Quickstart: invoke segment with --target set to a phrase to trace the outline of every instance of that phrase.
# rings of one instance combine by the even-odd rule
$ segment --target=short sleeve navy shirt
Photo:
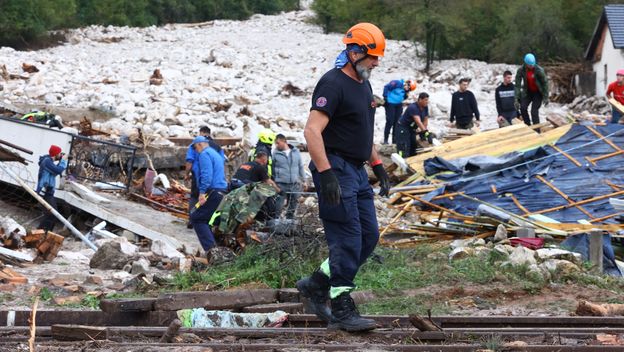
[[[407,108],[399,120],[399,123],[404,126],[410,126],[414,122],[413,117],[416,116],[420,116],[422,122],[428,115],[429,117],[428,107],[421,108],[417,103],[411,103]]]
[[[329,122],[322,134],[326,150],[330,153],[335,153],[340,156],[363,162],[368,160],[371,154],[373,143],[375,110],[376,106],[373,98],[372,89],[369,82],[365,81],[361,83],[353,79],[339,69],[334,68],[325,74],[319,81],[313,93],[311,110],[317,110],[325,113],[329,118]]]

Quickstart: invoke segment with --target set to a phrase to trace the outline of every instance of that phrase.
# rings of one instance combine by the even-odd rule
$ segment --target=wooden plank
[[[424,169],[423,162],[427,159],[437,156],[443,157],[448,160],[469,156],[480,155],[499,156],[514,151],[519,151],[526,150],[552,143],[568,132],[572,125],[568,125],[539,134],[524,125],[514,125],[492,131],[494,132],[514,128],[516,129],[497,135],[489,135],[489,139],[478,139],[466,142],[462,142],[491,132],[486,132],[463,138],[459,140],[443,144],[442,146],[436,147],[433,151],[408,158],[407,161],[411,168],[420,174],[424,174]]]
[[[576,202],[565,205],[559,206],[538,211],[533,212],[528,215],[537,214],[541,214],[561,210],[578,205],[581,205],[593,202],[607,198],[612,197],[618,196],[624,194],[624,190],[612,193],[591,198]]]
[[[617,151],[621,151],[622,149],[604,136],[598,131],[596,129],[589,125],[585,125],[585,127],[598,137],[600,138],[606,143]]]
[[[102,311],[107,312],[148,312],[154,310],[154,302],[157,300],[154,298],[144,298],[140,299],[126,298],[120,299],[105,299],[101,300],[99,306]]]
[[[581,163],[564,151],[555,145],[551,145],[553,146],[551,147],[564,156],[572,162],[578,167],[581,167],[582,165]]]
[[[611,105],[617,109],[620,113],[624,113],[624,106],[620,103],[614,98],[609,98],[608,100]]]
[[[168,311],[202,307],[210,310],[239,309],[247,306],[272,303],[276,302],[278,297],[278,290],[272,289],[259,289],[257,290],[237,290],[223,291],[201,292],[189,292],[161,294],[154,304],[154,309],[159,310]]]
[[[16,259],[23,261],[32,262],[34,258],[27,254],[16,251],[2,247],[0,245],[0,255],[3,255],[11,258]]]
[[[572,205],[589,217],[589,219],[594,219],[594,216],[589,213],[589,212],[576,202],[555,186],[540,175],[536,175],[536,178],[546,185],[562,197]]]
[[[97,205],[83,199],[69,192],[58,192],[62,194],[62,199],[71,205],[95,216],[107,222],[123,228],[140,236],[153,240],[161,240],[170,244],[175,248],[181,248],[182,244],[178,240],[174,238],[148,228],[125,217],[119,214],[114,213]]]
[[[50,310],[37,310],[37,324],[40,326],[50,326],[56,324],[79,324],[84,325],[107,326],[163,326],[168,325],[171,321],[177,317],[176,312],[165,312],[161,311],[145,312],[124,312],[108,313],[101,311],[89,311],[67,310],[60,311]],[[12,311],[4,310],[0,312],[0,326],[29,326],[30,310],[22,310]]]
[[[52,337],[57,340],[75,341],[82,340],[86,340],[90,341],[95,340],[107,340],[109,337],[109,330],[105,327],[99,327],[80,325],[62,325],[58,324],[51,326]]]

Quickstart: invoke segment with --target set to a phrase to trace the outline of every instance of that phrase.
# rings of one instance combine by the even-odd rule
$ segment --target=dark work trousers
[[[501,113],[501,116],[503,116],[507,122],[511,125],[514,118],[518,117],[518,112],[514,110],[515,111],[505,111]]]
[[[617,124],[621,118],[622,117],[622,113],[620,113],[617,109],[613,108],[612,109],[612,118],[610,122],[611,123]]]
[[[216,245],[214,235],[208,223],[221,201],[226,190],[218,190],[216,189],[211,192],[206,202],[192,213],[190,217],[190,220],[201,244],[203,249],[207,251]]]
[[[276,201],[276,217],[279,217],[286,201],[288,203],[286,213],[286,219],[293,219],[298,205],[298,200],[300,196],[300,193],[294,193],[297,192],[302,192],[301,184],[297,183],[276,183],[282,192],[277,196]]]
[[[311,162],[310,167],[319,200],[319,216],[322,221],[329,250],[330,275],[330,287],[355,287],[353,280],[361,266],[373,252],[379,239],[378,225],[374,203],[374,195],[368,180],[367,172],[363,166],[356,166],[331,153],[328,158],[332,168],[339,182],[341,190],[341,200],[339,204],[334,206],[326,204],[319,192],[321,188],[319,173]]]
[[[471,117],[458,117],[456,121],[456,127],[459,129],[471,129],[474,127],[473,118]]]
[[[521,100],[521,113],[524,121],[526,125],[536,124],[540,124],[539,113],[539,108],[541,107],[543,98],[540,92],[528,92],[527,96],[523,97]],[[528,107],[531,104],[531,118],[529,118]]]
[[[417,143],[416,140],[416,133],[414,129],[410,127],[403,126],[402,124],[397,124],[397,131],[396,140],[397,150],[398,154],[404,158],[412,156],[416,154]]]
[[[391,104],[389,103],[385,105],[386,118],[386,122],[384,130],[384,143],[388,143],[389,137],[392,129],[392,143],[397,143],[397,127],[398,121],[402,114],[402,104]]]
[[[44,209],[44,216],[39,224],[38,228],[43,230],[47,232],[48,231],[52,231],[54,227],[57,222],[57,218],[49,211],[46,209]],[[58,210],[56,200],[53,194],[46,192],[43,196],[43,198],[50,206],[56,210]]]
[[[276,205],[276,200],[277,196],[273,196],[267,198],[258,212],[255,218],[258,221],[263,222],[268,221],[272,219],[277,218]]]
[[[191,171],[191,189],[189,200],[189,217],[192,212],[198,200],[199,192],[199,191],[195,174]]]

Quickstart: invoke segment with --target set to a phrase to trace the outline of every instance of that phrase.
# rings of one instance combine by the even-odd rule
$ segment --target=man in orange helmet
[[[383,90],[384,106],[386,114],[386,122],[384,130],[384,140],[383,144],[387,144],[391,130],[392,132],[392,142],[397,144],[398,121],[403,112],[403,101],[408,98],[409,92],[415,90],[417,85],[415,81],[411,80],[393,80],[385,85]]]
[[[380,182],[380,195],[387,196],[389,189],[388,176],[373,144],[375,107],[371,86],[368,80],[373,69],[377,67],[385,49],[385,37],[379,28],[369,23],[361,23],[351,27],[342,40],[347,48],[337,57],[334,68],[326,73],[317,84],[313,94],[311,110],[304,132],[311,158],[310,168],[319,199],[319,212],[329,249],[329,258],[312,275],[297,281],[297,288],[310,304],[310,308],[323,320],[329,323],[329,328],[351,331],[364,331],[376,328],[374,321],[360,316],[350,295],[355,286],[353,281],[360,267],[372,253],[377,243],[379,236],[374,203],[374,193],[368,182],[368,175],[363,165],[368,162]],[[331,311],[327,305],[327,300],[331,300]]]

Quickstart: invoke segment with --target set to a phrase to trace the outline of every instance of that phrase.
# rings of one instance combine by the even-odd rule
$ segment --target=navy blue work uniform
[[[417,103],[411,103],[400,118],[398,123],[397,144],[397,152],[403,157],[409,157],[415,155],[417,146],[416,137],[416,131],[418,127],[413,117],[415,116],[419,116],[424,124],[426,118],[429,116],[428,107],[421,108]]]
[[[329,206],[320,194],[320,175],[314,164],[310,163],[310,168],[319,199],[319,216],[323,222],[324,230],[329,249],[330,279],[330,287],[355,287],[354,279],[360,267],[372,253],[379,239],[379,235],[374,202],[374,196],[364,164],[370,157],[373,145],[375,106],[371,87],[368,81],[360,83],[352,79],[340,69],[332,69],[321,78],[313,93],[311,110],[317,110],[326,113],[330,120],[322,133],[324,144],[329,162],[339,182],[341,191],[341,202],[335,206]]]
[[[209,224],[213,214],[219,205],[227,188],[227,183],[225,178],[223,158],[212,147],[207,147],[199,153],[197,158],[198,166],[197,174],[198,193],[206,196],[206,202],[198,208],[195,208],[190,215],[190,220],[201,244],[203,249],[206,251],[215,246],[215,238]]]

